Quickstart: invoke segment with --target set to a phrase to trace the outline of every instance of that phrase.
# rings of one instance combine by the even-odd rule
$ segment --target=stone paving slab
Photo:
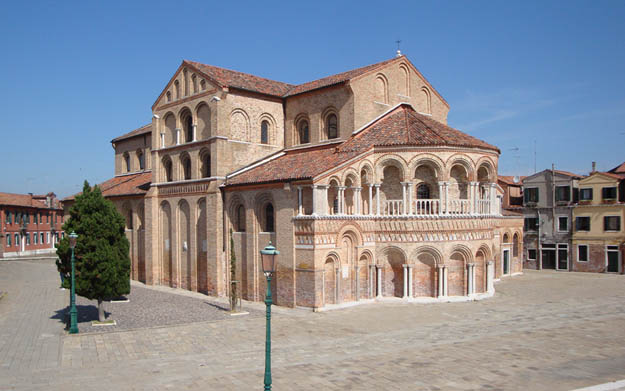
[[[625,379],[625,276],[528,271],[524,276],[504,280],[496,285],[497,293],[494,298],[480,302],[437,304],[374,304],[337,311],[317,313],[281,309],[273,315],[273,390],[569,390]],[[158,390],[175,389],[206,390],[242,390],[261,389],[264,365],[264,319],[260,317],[238,317],[229,319],[155,328],[62,337],[61,357],[56,368],[30,368],[0,369],[0,389],[68,389],[105,390],[116,389]]]

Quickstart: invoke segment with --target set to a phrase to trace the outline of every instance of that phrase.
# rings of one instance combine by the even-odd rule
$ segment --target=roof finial
[[[397,48],[396,57],[400,57],[402,56],[400,48],[400,43],[402,42],[401,39],[399,39],[395,41],[397,45]]]

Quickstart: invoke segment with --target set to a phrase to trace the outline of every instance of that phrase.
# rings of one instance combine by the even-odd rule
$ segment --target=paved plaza
[[[625,379],[625,276],[615,275],[526,271],[525,275],[504,280],[496,284],[497,293],[494,298],[478,302],[435,304],[371,304],[317,314],[307,310],[275,308],[273,320],[273,390],[570,390]],[[263,311],[262,303],[246,304],[253,314],[235,317],[225,317],[192,323],[70,335],[65,334],[63,320],[68,292],[58,289],[59,280],[53,263],[38,261],[0,262],[0,290],[8,293],[0,302],[0,389],[93,390],[158,390],[162,389],[221,390],[245,390],[262,389],[264,357],[264,318],[253,311]],[[219,306],[223,301],[182,292],[186,296]],[[153,292],[174,295],[171,289],[162,288]],[[111,317],[115,318],[115,307],[107,307]]]

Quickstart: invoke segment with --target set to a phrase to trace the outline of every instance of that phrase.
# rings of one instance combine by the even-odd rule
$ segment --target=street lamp
[[[69,236],[69,243],[71,250],[71,282],[70,305],[70,326],[69,333],[74,334],[78,333],[77,320],[77,311],[75,301],[75,264],[74,251],[76,244],[78,236],[73,230]]]
[[[273,273],[275,273],[276,262],[276,256],[280,254],[270,242],[264,249],[260,251],[262,259],[262,268],[267,281],[267,289],[265,302],[266,306],[266,337],[265,360],[264,391],[271,390],[272,379],[271,372],[271,330],[270,326],[272,298],[271,291],[271,278]]]

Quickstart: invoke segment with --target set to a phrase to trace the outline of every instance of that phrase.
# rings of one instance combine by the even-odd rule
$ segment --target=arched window
[[[163,162],[163,164],[165,172],[165,178],[167,182],[171,182],[173,180],[172,173],[172,164],[171,160],[168,159]]]
[[[166,94],[166,96],[167,102],[171,102],[172,96],[171,97],[171,93],[169,90]]]
[[[207,153],[201,156],[202,162],[202,176],[203,178],[207,178],[211,176],[211,159],[210,154]]]
[[[307,120],[300,120],[298,124],[298,129],[299,143],[302,144],[308,143],[310,142],[309,133],[309,124]]]
[[[428,185],[426,184],[422,184],[417,187],[417,199],[430,199],[430,189]]]
[[[145,168],[145,162],[144,155],[142,151],[143,150],[137,150],[136,155],[137,153],[137,158],[140,170],[144,170]]]
[[[123,156],[124,162],[124,166],[125,172],[130,172],[131,168],[130,157],[128,153],[129,152],[125,152]]]
[[[236,232],[245,232],[245,209],[243,205],[239,205],[236,210],[236,221],[235,228]]]
[[[260,137],[262,145],[263,144],[268,144],[268,138],[269,126],[269,122],[265,120],[263,120],[261,124],[261,137]]]
[[[200,83],[200,87],[202,91],[206,89],[206,84],[205,80],[201,80]]]
[[[265,227],[264,232],[274,232],[274,209],[271,203],[268,203],[265,207]]]
[[[179,82],[177,79],[174,83],[175,93],[175,99],[180,99],[180,87]]]
[[[190,142],[194,141],[193,132],[193,119],[191,115],[190,114],[186,117],[185,118],[184,123],[185,128],[186,142]]]
[[[186,157],[183,157],[182,165],[183,163],[184,179],[186,180],[190,180],[192,176],[191,173],[191,161],[189,157],[188,156],[184,156]]]
[[[192,74],[192,78],[193,92],[194,94],[197,93],[198,86],[197,83],[197,79],[196,74]]]
[[[338,124],[337,117],[335,114],[331,114],[327,116],[326,121],[326,127],[327,135],[328,139],[333,139],[338,137],[338,130],[337,126]]]

